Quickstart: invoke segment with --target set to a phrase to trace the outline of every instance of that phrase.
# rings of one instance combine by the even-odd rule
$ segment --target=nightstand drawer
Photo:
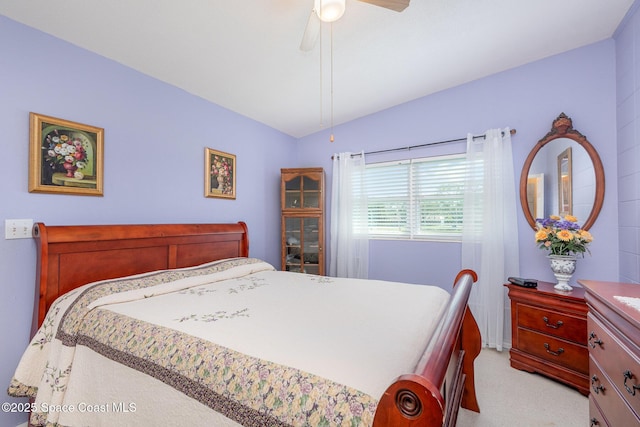
[[[517,318],[518,326],[535,330],[547,334],[584,345],[587,345],[587,327],[585,319],[556,311],[552,310],[547,310],[520,303],[517,306]]]
[[[589,353],[607,375],[620,394],[636,412],[640,414],[640,360],[624,345],[619,340],[613,336],[605,326],[589,313],[588,317],[589,343]]]
[[[577,372],[584,374],[588,374],[588,351],[586,347],[550,336],[526,329],[518,328],[517,335],[517,348],[524,352],[531,354],[555,364],[564,366]]]
[[[606,416],[607,424],[613,426],[638,426],[638,418],[625,401],[619,394],[614,386],[610,383],[608,378],[602,371],[599,365],[590,357],[590,376],[591,392],[590,397],[595,401],[597,405]]]

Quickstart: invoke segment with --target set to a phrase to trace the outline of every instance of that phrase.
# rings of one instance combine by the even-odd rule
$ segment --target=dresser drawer
[[[639,426],[638,418],[622,397],[616,390],[615,386],[610,383],[608,377],[603,373],[601,368],[597,362],[592,358],[590,358],[590,370],[591,392],[590,396],[601,410],[606,416],[606,422],[611,426]]]
[[[609,427],[609,425],[597,404],[596,404],[594,396],[591,393],[589,396],[589,421],[590,419],[589,426],[592,427]]]
[[[588,351],[586,347],[537,332],[522,328],[518,328],[517,333],[517,348],[524,352],[531,354],[555,364],[561,365],[580,373],[584,374],[588,374]]]
[[[609,423],[607,423],[607,420],[602,412],[598,406],[595,397],[591,394],[589,394],[589,427],[609,427]]]
[[[519,303],[517,306],[517,318],[518,326],[535,330],[567,340],[586,345],[587,343],[587,325],[584,317],[578,317],[552,310],[547,310],[537,307]]]
[[[589,313],[588,318],[589,342],[589,351],[591,356],[608,376],[613,385],[618,389],[619,393],[626,400],[636,413],[640,414],[640,389],[634,389],[634,385],[640,388],[640,359],[636,356],[624,345],[610,333],[608,329],[598,320]]]

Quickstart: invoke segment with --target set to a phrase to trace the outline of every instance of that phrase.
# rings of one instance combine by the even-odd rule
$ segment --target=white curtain
[[[367,213],[366,198],[362,188],[362,184],[365,168],[364,152],[354,155],[347,153],[334,154],[333,159],[330,231],[330,276],[337,277],[360,278],[368,278],[368,271],[369,245],[367,233]]]
[[[470,295],[469,306],[480,328],[483,346],[502,350],[503,346],[511,341],[509,306],[504,284],[509,276],[519,276],[519,254],[515,182],[510,133],[508,128],[503,130],[495,129],[487,131],[485,139],[468,136],[467,143],[467,164],[462,241],[462,267],[475,270],[479,278]]]

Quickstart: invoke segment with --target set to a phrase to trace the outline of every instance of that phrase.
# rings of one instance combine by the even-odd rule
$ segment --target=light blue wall
[[[601,42],[519,67],[428,96],[334,128],[335,142],[331,145],[325,132],[301,139],[300,164],[305,165],[317,164],[327,169],[327,181],[331,182],[331,153],[346,151],[370,151],[466,137],[467,133],[482,134],[488,129],[509,127],[517,129],[517,134],[512,137],[515,175],[514,186],[518,192],[521,168],[530,150],[550,129],[553,121],[562,111],[571,117],[575,128],[587,136],[600,155],[605,170],[606,188],[604,205],[598,220],[590,230],[595,238],[591,248],[592,255],[579,260],[575,279],[618,280],[618,216],[617,189],[615,44],[613,39]],[[410,242],[377,240],[370,243],[370,278],[397,278],[414,283],[433,283],[447,287],[461,267],[459,243]],[[513,236],[519,238],[521,276],[553,281],[546,254],[534,245],[534,233],[525,220],[522,210],[517,208],[518,227]],[[465,144],[432,147],[395,154],[396,157],[418,157],[454,151],[464,152]],[[388,160],[388,154],[368,157],[369,162]],[[335,93],[335,105],[340,103],[339,93]]]
[[[620,280],[640,284],[640,103],[640,14],[637,2],[615,35],[616,45],[617,106],[617,112],[618,188],[620,259]]]
[[[29,218],[51,224],[119,223],[234,222],[242,219],[248,224],[250,235],[250,254],[279,265],[279,167],[292,165],[295,140],[279,132],[99,56],[31,29],[0,16],[0,138],[4,161],[0,170],[0,224],[4,228],[4,219]],[[104,128],[104,197],[37,194],[28,192],[29,115],[30,111]],[[21,354],[28,342],[34,296],[36,248],[33,240],[5,240],[3,235],[0,240],[0,388],[5,389]],[[204,147],[214,148],[237,155],[237,200],[204,198]],[[26,420],[24,416],[1,413],[0,426],[14,426]]]

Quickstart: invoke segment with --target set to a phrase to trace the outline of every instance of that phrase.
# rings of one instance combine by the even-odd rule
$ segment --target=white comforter
[[[12,395],[28,395],[35,397],[33,422],[66,425],[340,425],[346,422],[370,426],[377,400],[398,375],[412,372],[450,295],[437,287],[367,280],[333,278],[276,271],[270,264],[250,258],[220,261],[195,268],[137,276],[133,278],[84,286],[57,301],[20,362],[9,390]]]

